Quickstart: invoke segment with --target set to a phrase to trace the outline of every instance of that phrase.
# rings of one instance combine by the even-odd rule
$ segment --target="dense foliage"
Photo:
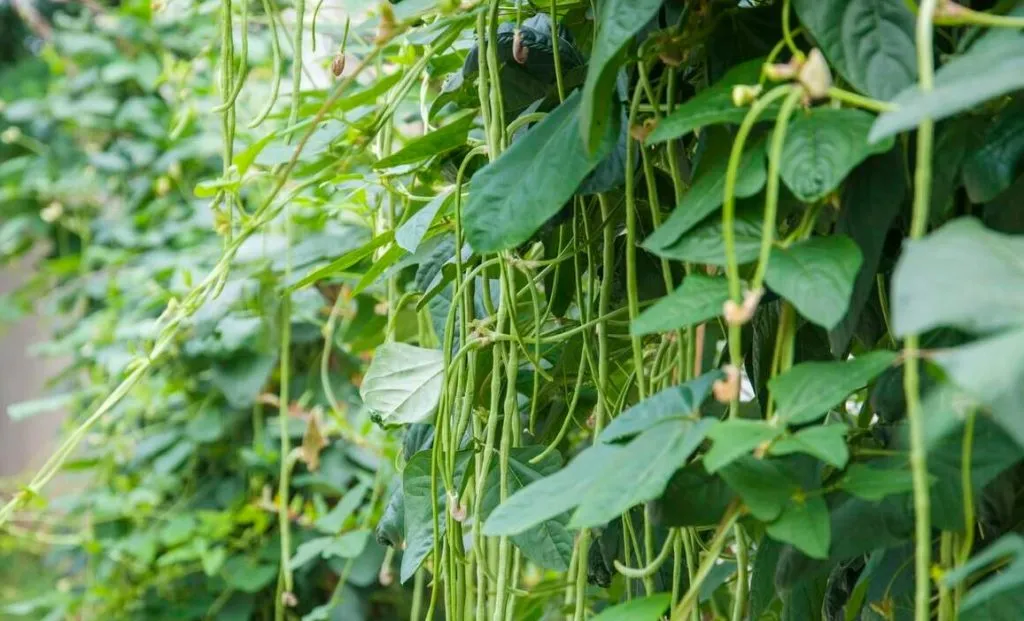
[[[62,447],[0,510],[3,547],[41,555],[62,587],[3,609],[32,618],[637,620],[756,619],[1018,619],[1023,602],[1024,307],[1024,205],[1020,205],[1024,71],[1024,9],[1013,2],[806,0],[406,1],[380,4],[222,0],[52,7],[41,15],[53,28],[3,70],[32,78],[5,80],[0,257],[11,260],[43,244],[50,250],[33,282],[0,305],[5,317],[41,307],[66,320],[45,350],[72,360],[48,398],[12,408],[14,418],[61,406],[74,412]],[[44,488],[58,472],[81,473],[76,493],[51,498]]]

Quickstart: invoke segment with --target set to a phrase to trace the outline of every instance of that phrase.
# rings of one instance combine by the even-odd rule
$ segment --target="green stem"
[[[917,334],[908,334],[904,344],[905,371],[904,376],[904,388],[907,404],[907,417],[910,429],[910,462],[914,487],[915,531],[915,621],[930,621],[930,578],[932,545],[929,488],[926,455],[926,444],[923,414],[920,401],[919,368],[919,338]],[[915,187],[910,235],[910,239],[920,239],[926,231],[930,200],[932,155],[934,120],[925,118],[919,124],[916,156]],[[916,23],[916,41],[920,91],[927,92],[934,88],[933,38],[932,20],[938,0],[922,0]]]

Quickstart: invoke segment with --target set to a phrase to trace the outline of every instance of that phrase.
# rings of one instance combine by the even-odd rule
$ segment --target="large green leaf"
[[[725,179],[729,156],[728,142],[716,147],[712,146],[704,157],[692,185],[666,221],[644,241],[644,247],[656,253],[674,244],[686,233],[721,206],[723,202]],[[764,141],[756,141],[745,150],[737,173],[737,180],[734,193],[739,199],[753,196],[760,192],[766,183]]]
[[[724,421],[710,430],[707,435],[714,441],[711,448],[704,456],[704,465],[708,472],[713,473],[745,455],[762,445],[776,438],[784,432],[783,428],[764,421],[755,421],[736,418]]]
[[[766,531],[772,538],[790,543],[810,557],[822,559],[827,558],[831,542],[831,530],[828,507],[822,495],[807,495],[792,500],[785,508],[777,520],[766,525]]]
[[[803,424],[821,417],[832,407],[844,400],[853,392],[863,387],[892,364],[896,359],[896,353],[885,351],[874,351],[845,362],[808,362],[799,364],[769,382],[769,387],[776,404],[779,419],[790,424]]]
[[[592,154],[597,152],[608,130],[612,112],[614,85],[619,66],[624,59],[621,53],[632,38],[656,13],[661,6],[663,0],[608,0],[600,3],[592,52],[588,65],[586,80],[584,84],[579,116],[581,132],[587,150]]]
[[[597,526],[607,523],[633,506],[656,498],[662,494],[674,472],[682,467],[703,441],[709,429],[718,421],[710,417],[693,423],[689,421],[668,420],[646,430],[627,444],[603,466],[601,475],[585,496],[571,519],[570,526],[581,528]]]
[[[710,393],[713,383],[725,375],[720,371],[714,370],[681,385],[667,388],[651,396],[623,412],[609,423],[600,436],[601,441],[610,442],[640,433],[670,418],[680,418],[695,415]],[[697,424],[693,421],[685,421],[684,424]]]
[[[610,607],[595,616],[591,617],[591,621],[658,621],[671,604],[671,593],[658,593],[641,599],[636,599]]]
[[[662,119],[646,139],[646,144],[650,145],[679,137],[708,125],[721,124],[740,124],[750,109],[733,104],[732,92],[735,85],[753,85],[758,83],[765,58],[757,58],[732,67],[721,79],[675,108],[672,113]],[[775,104],[759,118],[765,120],[772,119],[779,105]]]
[[[721,476],[742,499],[744,505],[755,518],[765,523],[777,519],[794,493],[798,491],[799,487],[778,464],[775,460],[758,459],[745,454],[721,470]]]
[[[650,249],[653,253],[665,258],[696,263],[705,263],[720,266],[727,264],[722,232],[722,218],[713,214],[703,220],[674,243],[657,249]],[[763,224],[763,203],[756,199],[749,199],[737,205],[736,220],[734,224],[735,238],[735,255],[739,263],[747,263],[759,257]]]
[[[1021,414],[1021,405],[1024,401],[1024,328],[987,338],[957,348],[937,353],[934,359],[946,372],[954,383],[965,390],[970,396],[989,406],[993,417],[1007,433],[1015,439],[1020,446],[1024,448],[1024,418]]]
[[[839,482],[840,488],[851,494],[869,501],[879,501],[889,495],[905,493],[913,490],[913,483],[911,471],[904,469],[900,470],[875,468],[864,464],[852,464]]]
[[[1024,35],[1017,30],[996,28],[986,34],[964,54],[956,57],[944,65],[936,72],[934,88],[926,92],[914,85],[901,92],[893,101],[898,107],[879,116],[871,129],[870,140],[878,141],[915,127],[924,119],[938,120],[951,116],[995,97],[1024,88]]]
[[[885,154],[870,158],[853,171],[844,185],[841,198],[841,209],[836,225],[836,233],[849,236],[860,249],[863,259],[856,278],[847,311],[843,318],[828,334],[832,354],[839,357],[845,353],[857,328],[862,312],[876,287],[876,276],[886,236],[893,221],[902,206],[907,186],[903,168],[902,149],[896,148]]]
[[[793,5],[801,22],[809,31],[833,66],[860,91],[879,99],[887,100],[917,81],[917,69],[914,36],[914,16],[902,0],[794,0]]]
[[[408,461],[402,474],[402,481],[404,496],[404,515],[405,535],[400,574],[400,579],[403,583],[413,576],[426,557],[432,552],[435,534],[439,539],[444,536],[446,525],[445,497],[442,484],[438,482],[438,495],[434,500],[431,490],[431,450],[425,450],[417,453]],[[439,532],[434,532],[433,509],[435,500],[439,507]]]
[[[476,115],[476,110],[467,110],[457,114],[447,125],[409,141],[398,151],[382,158],[373,164],[374,168],[380,170],[418,162],[427,158],[446,153],[465,144],[469,132],[473,127]]]
[[[719,522],[736,496],[733,491],[720,476],[710,475],[700,461],[694,461],[675,473],[670,480],[662,496],[650,504],[655,521],[661,525],[671,527],[715,525]]]
[[[795,453],[801,453],[813,456],[824,462],[839,468],[844,468],[849,458],[849,452],[845,438],[848,428],[843,424],[830,424],[805,428],[790,436],[786,436],[775,441],[772,445],[770,451],[774,455],[787,455]]]
[[[437,196],[395,229],[394,235],[395,243],[410,253],[415,252],[439,214],[443,213],[454,200],[454,191],[446,191]]]
[[[723,306],[729,297],[728,282],[724,277],[709,277],[695,272],[685,277],[681,286],[644,311],[631,324],[631,334],[639,336],[675,330],[699,324],[721,315]]]
[[[567,571],[572,553],[574,540],[567,527],[568,515],[564,513],[534,526],[527,530],[511,537],[512,541],[529,560],[540,566],[557,571]],[[513,494],[528,485],[545,477],[555,474],[561,468],[561,459],[557,452],[551,453],[534,465],[531,460],[541,454],[545,447],[532,446],[510,450],[507,478],[508,493]],[[500,502],[500,470],[494,467],[488,473],[481,502],[482,514],[484,521]]]
[[[580,106],[579,92],[571,95],[522,138],[514,142],[504,153],[473,176],[470,197],[464,208],[463,219],[468,243],[479,253],[495,252],[513,247],[526,241],[570,199],[582,181],[607,153],[614,140],[604,140],[594,153],[588,153],[582,144],[577,113]]]
[[[377,412],[386,423],[397,424],[419,423],[432,417],[437,407],[443,386],[444,358],[442,351],[422,348],[402,343],[386,343],[379,347],[360,387],[360,395],[367,406]]]
[[[1024,324],[1024,238],[1005,235],[987,229],[976,219],[962,218],[949,223],[923,239],[908,243],[894,272],[892,287],[892,328],[897,337],[942,326],[950,326],[977,333],[984,333]]]
[[[821,199],[838,187],[849,172],[870,155],[890,150],[893,140],[881,141],[871,145],[866,138],[875,117],[863,111],[849,108],[838,109],[819,107],[796,116],[789,126],[779,165],[781,178],[797,198],[805,202],[813,202]]]
[[[607,444],[596,444],[582,452],[564,468],[553,474],[533,482],[509,497],[492,512],[484,524],[482,533],[488,536],[515,535],[525,532],[532,527],[555,517],[579,505],[589,493],[592,485],[600,476],[605,465],[624,451],[623,447]]]
[[[971,201],[977,203],[989,202],[1009,188],[1017,177],[1018,164],[1024,151],[1024,104],[1019,97],[1012,104],[1001,110],[986,131],[978,147],[969,153],[963,163],[963,178],[964,186]]]
[[[788,301],[805,317],[814,323],[828,329],[834,328],[846,314],[862,258],[860,250],[854,242],[845,236],[835,235],[827,237],[814,237],[785,248],[774,248],[771,253],[765,279],[769,286]]]

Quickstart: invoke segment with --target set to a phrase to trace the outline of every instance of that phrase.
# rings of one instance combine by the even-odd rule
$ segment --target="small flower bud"
[[[657,125],[657,119],[653,118],[645,119],[642,124],[638,124],[630,126],[630,134],[633,139],[639,142],[643,143],[649,134],[654,130]]]
[[[382,565],[378,576],[378,580],[381,585],[385,587],[390,586],[394,581],[394,573],[389,564]]]
[[[820,50],[815,47],[810,53],[798,72],[798,80],[803,87],[808,97],[813,100],[822,99],[828,96],[828,92],[833,83],[832,75],[826,60]]]
[[[467,507],[461,502],[456,494],[450,493],[448,495],[448,505],[450,514],[455,521],[461,523],[466,520],[468,513]]]
[[[166,196],[170,192],[171,188],[171,183],[170,179],[166,176],[160,176],[157,180],[156,184],[155,189],[156,194],[161,197]]]
[[[769,79],[773,81],[785,81],[794,79],[797,75],[801,65],[795,56],[788,63],[776,64],[765,64],[763,68],[764,75]]]
[[[44,222],[51,223],[55,222],[62,216],[64,211],[63,206],[59,201],[52,201],[49,205],[41,210],[40,217]]]
[[[331,73],[336,77],[340,77],[344,71],[346,63],[346,58],[343,53],[339,52],[334,58],[331,63]]]
[[[289,608],[295,608],[298,604],[298,600],[294,593],[288,591],[284,591],[281,596],[282,603]]]
[[[739,397],[740,391],[740,375],[739,370],[733,365],[729,364],[722,367],[722,371],[727,375],[724,379],[716,380],[713,385],[712,389],[715,399],[721,403],[729,403]]]
[[[735,106],[740,107],[749,105],[755,101],[762,91],[761,85],[735,85],[732,91],[732,101]]]
[[[516,29],[514,33],[512,51],[514,60],[521,65],[525,65],[527,61],[529,53],[529,50],[523,43],[521,30]]]
[[[934,12],[934,17],[938,18],[951,17],[958,17],[963,16],[970,12],[967,8],[951,0],[939,0]]]

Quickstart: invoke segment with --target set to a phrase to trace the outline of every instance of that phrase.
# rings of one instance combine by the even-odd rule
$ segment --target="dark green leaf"
[[[413,576],[426,557],[432,552],[434,537],[442,538],[446,529],[446,513],[444,487],[438,480],[436,499],[431,492],[431,450],[419,452],[408,461],[402,474],[404,497],[405,548],[402,557],[400,579],[403,583]],[[440,532],[435,533],[433,515],[434,502],[438,503]]]
[[[722,234],[722,218],[715,215],[706,218],[685,234],[675,243],[665,247],[651,250],[659,256],[670,259],[723,266],[727,263]],[[763,203],[753,198],[737,205],[735,228],[735,255],[739,263],[747,263],[757,258],[760,251],[763,215]]]
[[[893,140],[881,141],[872,145],[866,139],[875,117],[863,111],[850,108],[837,109],[818,106],[803,114],[798,113],[789,126],[784,145],[780,165],[780,176],[787,186],[800,201],[813,202],[821,199],[837,188],[850,171],[870,155],[887,151],[893,146]]]
[[[908,242],[893,275],[892,294],[892,329],[896,336],[922,332],[940,326],[950,326],[977,333],[1024,325],[1024,239],[993,232],[973,218],[960,218],[944,226],[923,239]]]
[[[411,253],[415,252],[429,229],[436,219],[439,213],[443,213],[454,198],[454,193],[450,190],[439,195],[405,221],[395,230],[394,239],[396,244]]]
[[[815,426],[803,429],[792,435],[778,439],[772,444],[770,452],[774,455],[787,455],[795,453],[804,453],[815,457],[838,468],[844,468],[849,458],[849,453],[845,439],[847,428],[844,424],[830,424],[821,426]]]
[[[778,465],[775,460],[764,460],[745,455],[721,469],[721,476],[742,499],[744,504],[753,516],[760,521],[769,522],[777,518],[798,488],[796,484]]]
[[[822,416],[832,407],[846,399],[850,394],[866,385],[896,360],[896,354],[888,351],[875,351],[856,357],[848,362],[808,362],[799,364],[769,382],[769,387],[776,404],[778,418],[789,424],[801,424],[810,422]]]
[[[740,419],[731,419],[722,422],[709,431],[708,435],[713,441],[712,447],[704,457],[704,465],[711,474],[752,451],[763,444],[774,439],[783,433],[783,428],[772,425],[766,422]]]
[[[795,499],[787,505],[778,519],[766,526],[767,533],[775,539],[790,543],[810,557],[822,559],[827,558],[831,542],[831,533],[828,508],[822,496],[818,495]]]
[[[599,478],[605,465],[620,454],[624,449],[616,445],[596,444],[581,453],[564,468],[525,487],[511,496],[491,513],[483,527],[483,532],[486,536],[515,535],[522,533],[534,526],[559,515],[579,505],[587,497],[593,483]]]
[[[398,151],[379,160],[373,164],[373,168],[379,170],[418,162],[424,159],[445,153],[464,145],[470,131],[474,125],[476,114],[476,110],[466,110],[458,114],[446,125],[426,134],[411,140]]]
[[[221,574],[228,585],[234,588],[247,593],[256,593],[268,585],[278,575],[278,568],[276,564],[266,564],[248,556],[233,556],[227,560],[222,569]]]
[[[917,81],[917,69],[914,34],[914,16],[902,0],[794,0],[793,6],[801,22],[810,32],[828,59],[842,75],[860,91],[879,99],[888,100]]]
[[[878,501],[889,495],[905,493],[913,489],[912,475],[909,470],[899,470],[874,468],[864,464],[852,464],[839,483],[840,488],[860,498],[871,501]]]
[[[719,124],[740,124],[750,109],[744,107],[738,107],[733,103],[732,94],[733,87],[737,85],[753,85],[758,83],[765,58],[757,58],[732,67],[722,78],[690,99],[675,108],[671,114],[662,119],[646,139],[646,144],[650,145],[679,137],[708,125]],[[759,119],[770,120],[777,112],[778,105],[774,105]]]
[[[720,476],[709,475],[700,461],[695,461],[678,471],[670,480],[663,495],[651,504],[653,517],[656,523],[669,527],[694,526],[708,526],[718,524],[736,495]]]
[[[603,466],[599,485],[592,486],[573,515],[569,525],[579,528],[598,526],[608,522],[635,505],[658,497],[665,489],[672,474],[683,466],[700,445],[717,420],[711,417],[694,422],[670,419],[646,430],[627,444]]]
[[[568,514],[564,513],[536,525],[510,538],[528,559],[542,567],[558,571],[567,571],[572,554],[574,539],[567,528]],[[526,486],[558,472],[561,466],[561,458],[557,452],[551,453],[534,465],[531,461],[543,452],[544,447],[533,446],[510,450],[507,489],[510,496]],[[500,471],[496,468],[488,472],[481,501],[482,519],[486,519],[500,503]]]
[[[389,231],[376,236],[358,249],[348,252],[325,266],[314,270],[287,288],[286,292],[293,292],[315,283],[347,269],[368,258],[379,248],[390,242],[394,237],[394,231]]]
[[[1000,95],[1024,88],[1024,35],[1017,30],[996,28],[988,32],[964,54],[954,58],[936,71],[934,88],[923,92],[917,85],[910,86],[893,100],[898,108],[880,115],[872,127],[869,139],[876,142],[915,127],[924,119],[941,120]]]
[[[709,394],[714,382],[723,377],[722,371],[714,370],[681,385],[667,388],[651,396],[623,412],[609,423],[600,436],[601,441],[610,442],[640,433],[668,419],[695,415]]]
[[[639,31],[656,13],[661,6],[663,0],[607,0],[600,4],[592,53],[589,62],[579,113],[580,131],[587,149],[592,155],[598,151],[608,131],[612,108],[614,85],[619,66],[623,60],[622,52],[635,33]]]
[[[944,585],[950,587],[966,582],[967,578],[990,567],[995,563],[1001,561],[1010,561],[998,573],[972,587],[964,598],[960,608],[960,618],[966,621],[1010,620],[1018,618],[1024,605],[1024,538],[1014,532],[1004,536],[983,551],[975,555],[964,565],[946,573],[943,578]]]
[[[832,329],[841,321],[847,311],[855,280],[862,261],[860,250],[854,242],[845,236],[836,235],[827,237],[814,237],[785,248],[773,248],[764,280],[771,288],[794,305],[801,315],[827,329]]]
[[[631,323],[631,335],[640,336],[680,329],[698,324],[721,315],[723,306],[729,297],[728,288],[728,281],[724,278],[709,277],[695,272],[685,277],[681,286],[642,313]]]
[[[512,145],[498,158],[476,173],[472,180],[473,190],[464,211],[464,223],[468,242],[477,253],[495,252],[513,247],[526,241],[571,198],[581,182],[606,154],[613,141],[605,141],[598,151],[589,155],[582,145],[577,113],[580,103],[580,94],[575,93]]]
[[[984,203],[993,200],[1011,186],[1017,177],[1018,164],[1024,151],[1024,104],[1018,99],[999,113],[992,123],[987,129],[979,146],[967,155],[963,163],[963,180],[968,196],[973,203]]]
[[[845,353],[855,332],[862,313],[876,286],[876,276],[886,235],[901,207],[907,190],[906,178],[903,172],[903,158],[902,149],[896,148],[883,155],[869,158],[852,173],[844,185],[841,200],[841,209],[836,226],[836,232],[850,237],[860,249],[863,259],[855,281],[848,309],[842,320],[829,333],[829,341],[833,355],[840,356]]]
[[[644,247],[656,253],[675,244],[682,236],[719,208],[723,204],[725,178],[730,149],[712,147],[712,152],[705,154],[692,185],[667,220],[644,241]],[[741,160],[734,193],[737,198],[746,198],[756,195],[764,186],[766,180],[764,142],[758,140],[748,147]]]

